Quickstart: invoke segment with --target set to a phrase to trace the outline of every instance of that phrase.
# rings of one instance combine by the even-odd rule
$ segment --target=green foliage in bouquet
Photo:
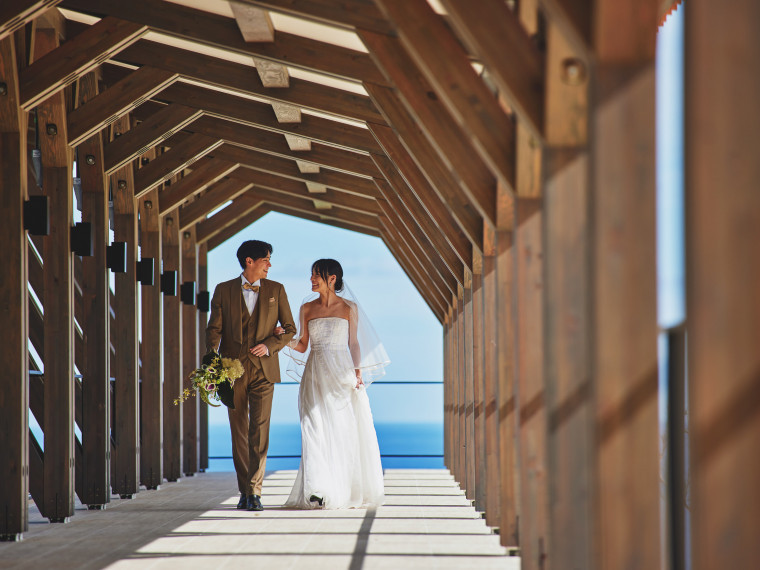
[[[191,381],[192,388],[185,388],[180,396],[173,401],[175,405],[185,401],[191,396],[195,396],[197,391],[203,401],[214,408],[220,406],[211,402],[210,397],[219,400],[218,390],[221,384],[228,383],[231,389],[235,380],[244,374],[244,369],[242,364],[238,359],[224,358],[215,353],[209,364],[204,364],[192,372],[189,377]]]

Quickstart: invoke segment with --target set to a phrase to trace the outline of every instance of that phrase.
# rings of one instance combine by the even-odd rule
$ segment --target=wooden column
[[[473,278],[472,271],[465,269],[463,299],[464,327],[463,345],[464,365],[464,419],[465,463],[464,479],[466,491],[466,495],[469,500],[474,501],[476,496],[475,471],[475,451],[476,437],[474,431],[474,369],[473,358],[474,354],[473,291]]]
[[[698,0],[685,6],[685,42],[686,284],[688,355],[689,438],[692,566],[695,570],[711,568],[760,568],[760,547],[756,532],[760,525],[760,458],[756,450],[760,449],[760,299],[757,294],[760,283],[760,210],[758,150],[760,79],[756,71],[760,63],[760,4],[747,0],[732,3],[729,10]]]
[[[163,446],[164,478],[170,482],[178,481],[182,476],[183,456],[183,417],[182,410],[185,403],[173,404],[182,392],[183,386],[182,351],[182,338],[183,330],[182,309],[178,285],[181,280],[181,255],[180,250],[179,211],[175,208],[162,218],[162,242],[163,272],[165,280],[173,280],[173,294],[163,294],[164,378],[163,401],[164,416],[163,421]]]
[[[37,107],[43,175],[42,180],[43,193],[48,197],[50,216],[50,235],[43,240],[44,275],[43,280],[44,329],[44,401],[49,404],[44,406],[44,427],[43,502],[36,501],[42,514],[53,522],[66,522],[74,513],[74,371],[73,364],[74,342],[74,285],[70,230],[72,223],[73,189],[72,184],[72,153],[67,144],[65,94],[61,91],[47,99]],[[35,33],[34,60],[56,49],[59,44],[59,32],[52,28],[38,28]]]
[[[199,428],[200,402],[199,397],[193,397],[185,402],[183,410],[183,424],[184,456],[183,470],[186,475],[192,475],[198,472],[200,468]],[[185,387],[189,387],[191,383],[189,376],[198,365],[198,324],[197,309],[195,305],[195,294],[189,303],[183,303],[182,308],[183,317],[182,338],[183,369],[182,376]],[[183,231],[181,238],[182,270],[182,284],[196,284],[197,292],[197,247],[195,237],[195,227],[193,226]]]
[[[209,442],[208,405],[200,401],[199,420],[199,436],[200,458],[199,463],[200,471],[203,472],[209,468]],[[208,292],[208,262],[207,258],[208,250],[208,246],[206,242],[198,246],[198,286],[199,292]],[[201,359],[205,350],[205,331],[207,324],[208,312],[199,308],[197,312],[198,324],[197,331],[198,361]]]
[[[161,270],[161,236],[158,203],[158,190],[154,188],[143,195],[138,201],[140,220],[141,260],[151,258],[153,262],[153,285],[141,285],[142,336],[140,349],[141,363],[140,414],[141,454],[141,483],[149,490],[159,489],[163,476],[163,341],[163,323],[162,294],[159,287]]]
[[[460,455],[459,450],[461,445],[460,438],[459,420],[460,412],[459,406],[460,402],[459,395],[459,361],[460,357],[459,346],[459,314],[457,297],[453,294],[451,305],[450,334],[451,370],[451,380],[450,384],[452,412],[451,419],[451,462],[450,469],[456,481],[461,481],[460,476]]]
[[[444,436],[443,457],[444,465],[450,470],[451,468],[451,435],[450,430],[451,420],[450,381],[451,367],[450,362],[451,358],[450,351],[450,324],[451,318],[449,310],[445,316],[443,326],[443,402],[444,406],[443,413],[443,430]]]
[[[114,420],[113,425],[114,453],[111,481],[113,493],[118,494],[123,498],[130,498],[139,491],[140,477],[139,402],[138,285],[136,278],[136,263],[138,256],[137,217],[136,202],[134,195],[133,166],[129,164],[110,175],[110,183],[114,214],[114,242],[125,244],[126,256],[126,272],[119,272],[114,274],[114,292],[112,308],[114,314],[111,330],[111,343],[114,349],[111,355],[111,373],[114,378]],[[111,129],[116,132],[126,132],[130,128],[129,118],[125,117],[115,122]]]
[[[485,511],[487,499],[486,488],[487,471],[486,448],[485,415],[485,378],[484,374],[485,358],[484,333],[485,329],[484,318],[486,310],[484,305],[483,278],[483,257],[479,252],[474,251],[473,260],[472,284],[473,350],[473,429],[474,449],[472,470],[475,484],[474,497],[476,509],[481,512]]]
[[[4,465],[3,484],[0,488],[0,508],[6,516],[0,517],[0,540],[18,540],[28,528],[29,459],[28,454],[29,437],[28,426],[29,393],[27,340],[28,334],[27,236],[24,227],[23,205],[27,195],[27,114],[19,109],[17,57],[13,35],[0,41],[0,81],[5,87],[5,93],[0,94],[0,214],[4,221],[0,226],[0,261],[5,273],[0,283],[0,319],[9,333],[0,345],[0,355],[5,371],[0,380],[0,390],[3,394],[3,412],[0,417],[0,465]]]
[[[102,137],[99,131],[78,146],[78,174],[82,183],[82,221],[91,224],[93,244],[93,256],[82,256],[82,319],[80,323],[83,333],[84,357],[82,388],[82,456],[83,472],[81,501],[92,509],[101,508],[110,502],[111,448],[110,429],[111,425],[110,344],[110,300],[109,273],[106,263],[106,250],[109,240],[108,192],[103,169],[103,146]],[[78,81],[78,106],[97,96],[98,90],[96,73],[89,73]]]
[[[458,463],[458,481],[462,489],[466,491],[467,479],[467,441],[466,418],[466,348],[466,322],[464,294],[464,285],[458,285],[457,300],[457,374],[457,426],[459,445],[456,452]]]

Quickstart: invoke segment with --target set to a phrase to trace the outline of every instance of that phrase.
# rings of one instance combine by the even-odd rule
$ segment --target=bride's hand
[[[276,326],[274,330],[274,335],[280,335],[285,333],[285,329],[284,328],[280,326]]]
[[[363,385],[362,375],[361,370],[357,370],[356,373],[357,382],[355,388],[359,390],[359,387]]]

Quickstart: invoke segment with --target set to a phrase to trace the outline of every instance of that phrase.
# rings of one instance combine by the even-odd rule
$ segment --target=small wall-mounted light
[[[587,75],[586,66],[583,61],[577,58],[566,58],[561,63],[562,68],[561,73],[561,77],[564,83],[575,86],[585,82]]]
[[[118,138],[123,134],[119,131],[116,131],[114,134],[114,138]]]
[[[195,305],[195,282],[185,282],[181,284],[180,295],[183,304],[188,305]]]
[[[199,311],[204,312],[209,312],[210,308],[210,295],[209,291],[200,291],[197,296],[197,307]]]
[[[32,153],[31,160],[36,183],[38,187],[42,188],[42,166],[41,149],[32,149]]]
[[[95,156],[90,154],[89,154],[85,156],[85,161],[87,165],[95,165],[96,161]]]
[[[143,165],[143,166],[149,163],[150,161],[151,160],[147,157],[143,156],[142,158],[141,156],[141,165]]]
[[[74,253],[79,256],[93,256],[93,246],[92,225],[88,222],[77,222],[74,226],[70,228],[71,250]]]
[[[165,270],[161,275],[161,291],[164,295],[169,296],[176,296],[177,292],[177,270]]]
[[[166,225],[169,227],[173,226],[173,218],[171,217],[167,217],[166,220]]]
[[[170,186],[172,184],[171,179],[168,179],[164,182],[165,186]]]
[[[148,209],[152,209],[152,201],[148,200],[146,200],[145,203],[145,208]]]
[[[143,258],[136,262],[136,273],[137,281],[146,286],[154,286],[154,258]]]
[[[46,126],[46,130],[47,134],[53,136],[58,134],[57,124],[49,123]]]
[[[117,181],[117,188],[121,190],[123,190],[127,188],[127,181],[125,180],[121,180],[121,179]]]
[[[106,248],[106,266],[114,273],[126,273],[127,269],[126,259],[127,255],[127,242],[114,242]]]
[[[7,84],[4,82],[0,82],[0,96],[3,96],[7,95],[8,91]]]
[[[186,239],[190,239],[191,235],[192,234],[188,231],[184,231],[186,232],[183,232],[183,238]]]
[[[47,196],[31,196],[24,203],[23,213],[24,217],[24,227],[31,235],[44,236],[48,236],[50,232],[49,213],[49,204]]]

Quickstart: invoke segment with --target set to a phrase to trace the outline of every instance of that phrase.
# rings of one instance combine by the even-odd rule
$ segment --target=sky
[[[277,213],[271,212],[208,253],[208,288],[212,293],[216,284],[238,276],[241,270],[236,257],[237,248],[245,240],[258,238],[273,245],[272,264],[268,278],[283,284],[295,319],[302,301],[311,293],[310,277],[311,263],[320,258],[334,258],[340,262],[344,271],[344,279],[359,301],[388,352],[391,363],[386,369],[386,375],[368,388],[374,419],[380,423],[442,423],[442,386],[438,384],[425,386],[381,385],[382,381],[415,381],[442,382],[443,353],[443,329],[395,258],[379,238]],[[297,384],[276,386],[271,423],[298,423]],[[228,424],[226,409],[210,409],[209,422],[221,424]],[[280,353],[283,382],[292,380],[284,375],[288,357]]]

